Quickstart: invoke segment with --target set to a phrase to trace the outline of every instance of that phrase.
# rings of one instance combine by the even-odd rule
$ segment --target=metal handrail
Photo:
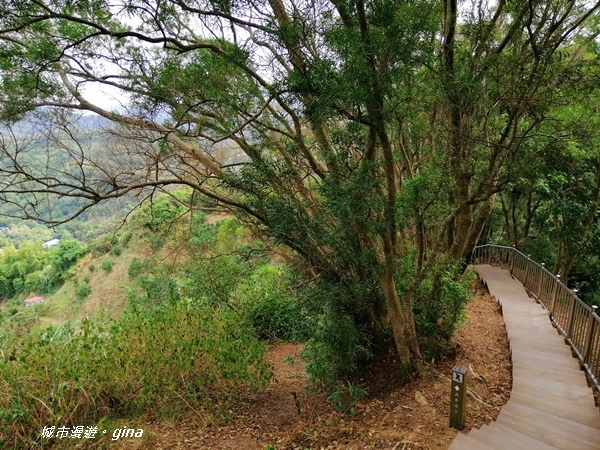
[[[560,281],[560,275],[554,275],[541,264],[534,261],[528,256],[513,247],[486,244],[476,247],[472,256],[472,264],[487,264],[507,269],[515,279],[521,282],[529,294],[539,302],[548,312],[551,320],[573,350],[582,366],[589,376],[596,389],[600,391],[600,334],[600,318],[597,313],[597,306],[589,306],[578,297],[576,291],[570,289]]]

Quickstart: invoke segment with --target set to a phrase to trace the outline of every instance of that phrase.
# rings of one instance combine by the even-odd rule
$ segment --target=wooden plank
[[[449,448],[449,450],[497,450],[466,435],[462,434],[458,434]]]
[[[589,388],[588,384],[583,372],[579,371],[576,372],[571,369],[564,369],[560,370],[554,369],[550,371],[546,368],[537,366],[534,362],[530,365],[520,364],[517,368],[513,368],[513,385],[517,385],[524,380],[533,379],[551,380],[585,388]]]
[[[520,373],[517,378],[513,380],[513,392],[517,389],[529,390],[543,397],[552,397],[555,401],[567,402],[571,401],[581,406],[588,405],[593,408],[596,413],[598,413],[595,403],[592,390],[586,386],[577,385],[546,378],[527,377]]]
[[[543,442],[561,449],[570,450],[600,450],[600,430],[542,411],[521,404],[511,399],[502,409],[498,417],[497,422]]]
[[[587,398],[592,398],[592,394],[581,395],[575,398],[572,393],[568,392],[564,395],[548,391],[542,391],[520,385],[513,388],[510,399],[519,403],[554,415],[563,418],[594,428],[600,429],[600,415],[593,402],[588,401]]]
[[[517,325],[506,323],[507,329],[507,333],[512,340],[523,340],[533,344],[548,345],[556,346],[557,349],[562,349],[571,354],[571,347],[565,343],[564,337],[557,333],[551,330],[547,330],[551,325],[547,323],[544,330],[537,331],[533,334],[531,327],[524,325]]]
[[[488,425],[484,425],[480,430],[472,430],[469,436],[489,446],[499,450],[503,450],[507,449],[514,450],[529,450],[533,449],[540,450],[556,450],[556,448],[550,445],[496,422],[492,422]],[[476,432],[475,436],[470,435]]]
[[[579,364],[577,360],[571,357],[565,357],[561,359],[559,355],[534,350],[529,351],[525,348],[522,347],[518,348],[513,348],[511,352],[511,357],[514,367],[531,362],[535,363],[542,367],[546,367],[548,370],[552,370],[556,367],[572,370],[576,373],[580,371]]]
[[[509,339],[509,343],[511,350],[516,349],[516,350],[523,349],[529,353],[530,352],[548,353],[556,357],[563,357],[566,359],[573,359],[573,357],[569,347],[563,345],[562,340],[554,341],[552,339],[548,339],[544,342],[531,340],[524,336],[511,333]]]

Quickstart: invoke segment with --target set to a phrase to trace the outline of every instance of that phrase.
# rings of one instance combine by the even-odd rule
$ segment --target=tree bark
[[[384,246],[385,257],[386,261],[385,266],[385,271],[379,279],[379,283],[384,299],[389,320],[392,330],[395,344],[401,364],[401,376],[406,380],[415,376],[420,376],[422,372],[422,360],[415,328],[412,310],[412,302],[409,298],[402,302],[398,294],[395,271],[396,273],[395,261],[392,254],[390,254],[391,244],[389,237],[386,237]]]

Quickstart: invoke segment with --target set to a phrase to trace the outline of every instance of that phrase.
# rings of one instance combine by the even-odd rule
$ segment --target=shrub
[[[129,279],[132,279],[138,276],[143,266],[141,262],[136,258],[134,258],[131,262],[129,267],[128,272]]]
[[[153,231],[164,230],[185,212],[185,208],[179,200],[175,197],[167,194],[163,194],[149,200],[144,203],[137,214],[148,228]]]
[[[155,251],[160,249],[164,246],[166,241],[164,235],[159,233],[151,233],[148,239],[149,241],[150,248]]]
[[[100,265],[102,270],[103,270],[106,272],[111,272],[113,268],[114,264],[114,262],[110,259],[106,259],[102,261]]]
[[[141,288],[141,293],[137,293],[133,290],[130,294],[130,303],[137,305],[139,307],[149,307],[162,304],[168,302],[181,301],[181,293],[178,284],[178,278],[174,276],[174,272],[171,266],[165,265],[157,268],[151,273],[145,274],[139,277],[136,284]]]
[[[53,249],[51,256],[51,264],[57,272],[58,277],[64,280],[68,271],[80,258],[86,254],[87,249],[74,239],[70,239],[59,242],[61,243]]]
[[[468,289],[473,279],[473,273],[467,272],[462,278],[459,269],[446,268],[439,270],[423,282],[415,295],[414,304],[415,324],[420,343],[422,355],[425,360],[440,360],[452,355],[453,349],[450,343],[450,339],[465,316],[465,306],[473,295]]]
[[[91,289],[90,285],[86,283],[83,283],[76,286],[76,290],[75,291],[78,298],[83,299],[87,298],[91,293]]]
[[[234,295],[243,310],[243,314],[257,331],[261,339],[279,339],[287,341],[305,342],[310,334],[309,322],[301,303],[288,291],[282,270],[269,265],[258,268],[245,282],[239,286]]]
[[[91,252],[93,257],[96,258],[101,256],[111,251],[113,243],[109,242],[104,242],[95,245],[91,247]]]
[[[364,333],[351,316],[347,314],[342,315],[328,307],[323,312],[312,319],[312,334],[305,347],[303,355],[308,361],[307,372],[314,386],[335,387],[341,378],[357,370],[360,364],[371,357],[371,349],[364,343],[368,342]]]
[[[184,296],[200,300],[205,303],[215,307],[229,303],[232,295],[236,289],[252,272],[253,266],[251,262],[242,260],[238,255],[218,256],[210,261],[204,260],[190,260],[187,264],[181,276],[182,292]],[[173,274],[165,274],[169,277]]]
[[[24,242],[18,250],[11,246],[3,248],[0,257],[0,293],[3,298],[12,298],[17,294],[30,292],[34,291],[39,292],[45,292],[50,286],[52,277],[48,269],[50,258],[50,252],[43,248],[41,244],[32,242]]]
[[[191,217],[191,233],[189,234],[188,241],[189,246],[197,250],[211,247],[214,243],[216,234],[214,227],[205,222],[205,215],[199,211],[195,211]]]
[[[61,426],[71,427],[83,424],[98,424],[105,416],[141,413],[150,407],[159,415],[189,408],[196,410],[208,408],[215,414],[224,410],[238,391],[264,386],[272,374],[263,359],[265,349],[239,321],[238,316],[230,311],[211,309],[193,302],[170,302],[151,309],[130,309],[120,320],[104,323],[85,321],[77,326],[71,323],[32,332],[21,338],[9,336],[1,337],[2,349],[0,356],[0,434],[6,439],[4,444],[11,448],[23,448],[33,445],[43,445],[38,434],[43,427],[60,422]]]
[[[349,414],[354,413],[357,400],[364,398],[367,394],[367,392],[359,386],[355,385],[348,381],[347,384],[339,384],[333,387],[332,391],[328,398],[333,404],[337,410]]]
[[[235,218],[229,218],[219,222],[216,228],[216,240],[223,252],[231,252],[238,246],[240,241],[244,234],[244,229]]]

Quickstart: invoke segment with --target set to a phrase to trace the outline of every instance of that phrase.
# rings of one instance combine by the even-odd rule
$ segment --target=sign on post
[[[450,427],[461,430],[465,427],[465,415],[466,393],[467,389],[466,384],[466,369],[459,366],[455,366],[452,373],[450,415]]]

